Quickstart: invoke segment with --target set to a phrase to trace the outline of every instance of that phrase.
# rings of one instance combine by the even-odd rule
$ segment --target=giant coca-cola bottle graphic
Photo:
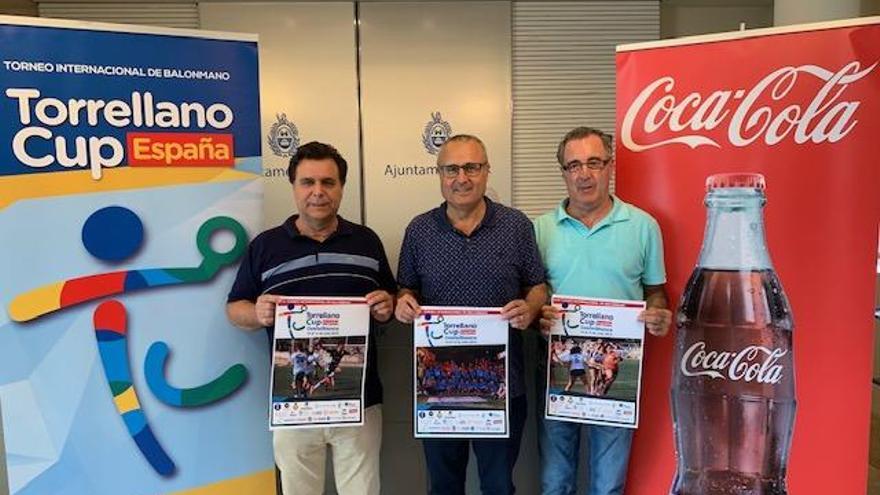
[[[707,221],[699,261],[686,287],[678,310],[676,343],[673,371],[672,402],[677,452],[677,471],[671,490],[675,495],[786,494],[786,469],[796,408],[792,346],[793,321],[789,304],[771,262],[764,235],[763,207],[766,200],[764,177],[757,174],[718,174],[707,178]]]

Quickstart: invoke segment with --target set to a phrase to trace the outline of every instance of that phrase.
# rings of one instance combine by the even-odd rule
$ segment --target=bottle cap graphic
[[[765,180],[763,174],[751,173],[722,173],[709,176],[706,181],[706,191],[723,188],[747,188],[763,190],[766,188]]]

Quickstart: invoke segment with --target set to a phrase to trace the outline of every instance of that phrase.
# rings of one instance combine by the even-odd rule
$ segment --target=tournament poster
[[[413,323],[414,335],[414,431],[416,438],[509,438],[509,406],[507,394],[508,374],[508,322],[502,316],[499,308],[435,307],[422,306],[422,312]]]
[[[363,401],[370,318],[368,306],[364,298],[321,297],[317,298],[298,297],[283,299],[277,303],[273,343],[271,396],[271,428],[295,428],[363,425]]]
[[[560,314],[549,335],[545,418],[591,424],[636,428],[638,424],[639,398],[644,335],[644,324],[636,319],[646,306],[645,301],[633,301],[554,295],[550,303],[557,308]]]

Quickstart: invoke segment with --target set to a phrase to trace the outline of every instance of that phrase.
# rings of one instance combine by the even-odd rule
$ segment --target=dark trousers
[[[476,455],[481,490],[484,495],[509,495],[515,492],[512,474],[518,455],[527,413],[526,395],[510,399],[509,419],[510,439],[425,439],[423,444],[429,476],[429,494],[434,495],[464,495],[469,452],[471,445]]]

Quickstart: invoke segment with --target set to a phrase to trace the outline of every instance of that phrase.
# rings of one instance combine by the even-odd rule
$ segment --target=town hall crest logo
[[[267,142],[274,154],[280,157],[291,157],[296,151],[300,144],[300,140],[298,130],[294,123],[290,122],[284,113],[276,114],[277,120],[272,126],[267,137]]]
[[[428,121],[424,128],[422,139],[423,144],[428,153],[435,155],[438,153],[440,148],[452,134],[452,129],[448,121],[443,120],[440,111],[431,113],[432,120]]]

